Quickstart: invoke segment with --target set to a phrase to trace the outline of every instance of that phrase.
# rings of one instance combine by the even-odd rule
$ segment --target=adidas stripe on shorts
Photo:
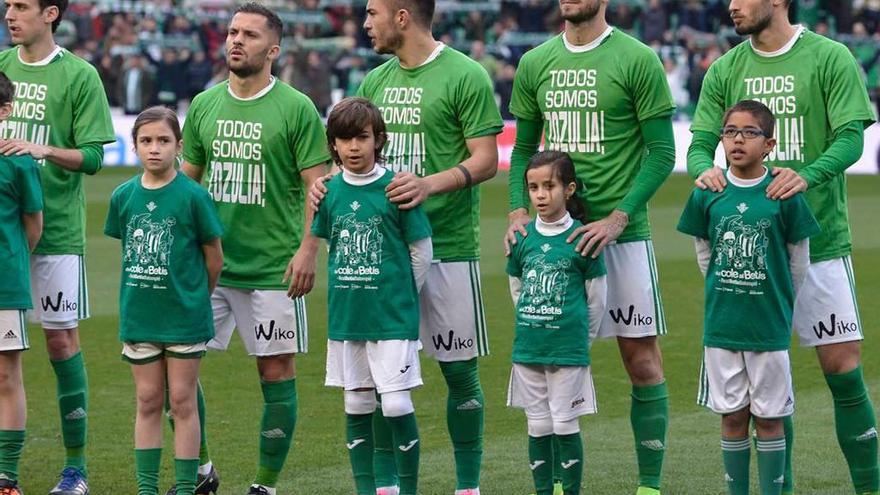
[[[425,353],[442,362],[464,361],[489,354],[487,332],[481,292],[480,267],[478,261],[466,261],[462,262],[438,262],[432,263],[425,283],[420,292],[420,337]]]
[[[597,337],[602,338],[624,337],[629,338],[636,338],[665,335],[667,331],[665,317],[659,288],[656,264],[652,242],[648,240],[619,243],[613,243],[606,246],[603,252],[607,271],[607,304]]]
[[[294,299],[289,298],[284,290],[268,290],[242,289],[217,286],[211,297],[215,331],[215,336],[208,344],[208,348],[214,350],[227,350],[233,332],[236,328],[249,355],[254,356],[269,356],[307,352],[308,332],[305,302],[302,297]]]
[[[810,264],[804,281],[796,297],[793,316],[793,327],[802,346],[813,347],[852,341],[862,340],[863,336],[856,296],[855,280],[850,256],[843,257]]]
[[[40,323],[45,330],[64,330],[78,327],[78,321],[89,318],[89,310],[87,280],[84,259],[82,255],[42,255],[36,254],[31,256],[31,289],[35,321]]]
[[[0,310],[0,352],[9,351],[20,351],[29,349],[29,344],[25,319],[26,310],[20,309],[10,309],[6,310]]]

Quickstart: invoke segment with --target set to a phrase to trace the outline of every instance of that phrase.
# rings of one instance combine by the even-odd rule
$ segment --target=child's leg
[[[157,495],[162,439],[162,422],[165,382],[165,361],[161,359],[141,364],[132,363],[132,372],[135,382],[137,402],[137,409],[135,427],[135,458],[138,495]]]
[[[767,419],[755,417],[755,422],[757,433],[757,448],[759,479],[762,495],[778,495],[782,493],[785,465],[785,440],[783,422],[781,418]]]
[[[528,410],[527,417],[529,443],[528,447],[529,463],[536,489],[536,495],[553,495],[553,464],[558,461],[553,458],[553,423],[548,410],[545,417],[528,417]]]
[[[19,461],[23,448],[25,436],[26,412],[26,397],[22,379],[21,360],[21,351],[16,351],[0,352],[0,475],[13,482],[17,482]]]
[[[415,495],[417,490],[419,459],[420,455],[419,436],[414,410],[409,390],[382,393],[382,411],[390,426],[395,446],[395,456],[400,484],[400,495]]]
[[[373,451],[374,447],[373,432],[373,413],[376,409],[377,403],[374,389],[361,389],[353,391],[344,391],[344,397],[346,420],[346,445],[349,455],[357,495],[376,495],[376,482],[373,472]]]
[[[198,353],[193,357],[182,355],[167,358],[167,373],[171,415],[175,418],[175,466],[177,495],[193,495],[196,486],[199,461],[200,429],[196,395],[199,369],[201,359]]]
[[[750,415],[748,407],[732,413],[723,415],[721,424],[722,434],[722,453],[729,495],[749,495],[749,469],[751,445],[748,439]]]
[[[554,464],[561,468],[561,478],[564,495],[576,495],[580,493],[583,470],[584,457],[583,444],[579,426],[579,421],[576,417],[569,420],[560,422],[554,421],[553,426],[554,436],[559,446],[559,457],[554,460]]]

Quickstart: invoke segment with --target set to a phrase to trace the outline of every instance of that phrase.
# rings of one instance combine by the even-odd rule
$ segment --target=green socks
[[[552,435],[557,440],[553,443],[558,443],[560,457],[554,458],[554,464],[561,466],[561,478],[563,486],[563,493],[566,495],[576,495],[580,493],[581,483],[583,472],[583,442],[580,432],[567,435]]]
[[[393,437],[395,449],[395,460],[398,468],[399,484],[400,490],[398,495],[416,495],[417,491],[420,450],[418,429],[414,412],[403,416],[387,418]]]
[[[536,491],[536,495],[553,495],[553,466],[554,462],[553,453],[553,434],[540,437],[535,437],[529,436],[528,448],[529,460],[529,465],[535,485]]]
[[[781,495],[784,481],[784,473],[786,461],[786,453],[785,436],[773,439],[757,439],[757,451],[758,467],[761,495]]]
[[[199,463],[199,459],[179,459],[175,458],[175,467],[177,495],[194,495],[197,479],[197,474]]]
[[[206,433],[206,405],[203,390],[200,381],[197,384],[197,406],[200,428],[200,442],[199,463],[200,465],[207,464],[210,460],[210,456],[208,448]]]
[[[877,492],[880,488],[880,467],[878,467],[878,438],[876,416],[864,383],[861,365],[848,373],[824,375],[833,396],[835,421],[838,442],[849,466],[851,476],[856,493]]]
[[[395,460],[395,450],[390,426],[387,419],[383,414],[380,406],[372,416],[374,443],[373,465],[375,477],[375,482],[377,487],[389,487],[398,485],[397,466]]]
[[[481,464],[483,449],[484,397],[479,378],[477,357],[467,361],[445,362],[439,363],[448,387],[449,393],[447,404],[447,425],[453,446],[456,468],[457,490],[479,487]]]
[[[376,495],[376,482],[373,473],[373,452],[374,448],[373,435],[373,413],[361,415],[346,414],[346,446],[348,450],[357,495]]]
[[[88,399],[88,382],[82,353],[78,352],[68,359],[59,361],[50,361],[57,378],[57,393],[60,411],[63,443],[66,449],[65,467],[72,467],[80,469],[87,477],[85,454],[87,423]]]
[[[654,385],[644,386],[633,386],[632,390],[631,421],[634,435],[639,472],[639,485],[656,489],[660,488],[663,461],[666,447],[666,436],[668,425],[668,393],[666,381]]]
[[[275,487],[289,451],[292,440],[297,414],[297,399],[295,379],[278,382],[260,382],[264,399],[264,407],[261,425],[259,448],[260,453],[259,468],[254,483],[269,487]]]
[[[11,481],[18,481],[18,472],[19,462],[22,452],[25,439],[25,430],[0,430],[0,479],[7,479]]]
[[[784,479],[782,490],[782,494],[792,494],[794,487],[792,464],[794,433],[793,416],[791,415],[783,418],[783,422],[785,439],[785,454]]]
[[[138,488],[137,495],[158,495],[159,470],[161,459],[161,448],[153,448],[151,449],[135,449],[135,460],[137,488]]]
[[[751,447],[748,437],[739,439],[722,438],[721,444],[722,448],[723,463],[725,471],[725,477],[730,495],[749,495],[749,468]]]

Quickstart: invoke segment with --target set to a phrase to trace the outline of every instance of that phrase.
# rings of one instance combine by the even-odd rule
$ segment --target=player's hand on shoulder
[[[709,189],[714,192],[721,192],[726,187],[727,183],[723,169],[719,167],[715,166],[700,174],[695,181],[695,186],[703,190]]]
[[[572,232],[566,240],[570,243],[580,237],[574,249],[583,256],[590,256],[595,259],[609,243],[616,241],[628,224],[629,220],[629,216],[625,213],[619,210],[614,210],[610,215],[602,219],[579,227]]]
[[[430,193],[430,187],[428,183],[425,179],[410,172],[400,172],[395,174],[391,182],[386,188],[386,195],[390,201],[397,204],[401,210],[411,209],[421,204],[426,200]]]
[[[332,179],[334,173],[329,173],[314,181],[308,192],[308,203],[313,211],[317,211],[320,205],[327,193],[327,189],[326,182]]]
[[[32,143],[22,140],[0,140],[0,154],[7,156],[16,155],[18,156],[26,154],[30,155],[36,160],[40,160],[45,158],[49,154],[49,150],[48,146]]]
[[[773,167],[770,172],[774,178],[768,186],[766,190],[767,197],[774,200],[784,200],[789,198],[800,192],[806,191],[808,187],[807,182],[794,169],[779,167]]]
[[[525,228],[531,220],[530,216],[525,208],[518,208],[508,213],[508,219],[509,225],[503,241],[505,256],[510,256],[511,252],[511,247],[517,243],[516,233],[520,233],[522,237],[527,237],[527,232]]]
[[[287,293],[288,297],[295,298],[304,296],[310,292],[314,286],[316,266],[316,249],[305,248],[301,246],[290,260],[284,274],[283,283],[289,283]]]

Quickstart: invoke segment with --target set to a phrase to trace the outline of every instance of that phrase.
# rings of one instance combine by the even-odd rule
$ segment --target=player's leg
[[[580,493],[583,474],[584,458],[584,449],[579,424],[579,417],[596,413],[596,400],[590,367],[578,366],[544,367],[547,378],[549,402],[553,424],[554,437],[558,443],[559,457],[554,451],[554,464],[558,464],[560,468],[563,495],[575,495]]]
[[[721,427],[722,431],[722,438],[721,442],[723,463],[725,471],[725,477],[729,495],[749,495],[749,472],[751,445],[748,436],[750,417],[748,405],[737,411],[722,415]]]
[[[404,390],[382,393],[382,411],[389,424],[396,449],[395,456],[398,472],[400,495],[413,495],[417,493],[420,452],[420,439],[410,391]]]
[[[553,441],[553,421],[550,408],[548,379],[544,366],[514,363],[511,370],[508,391],[507,406],[525,410],[527,421],[529,466],[534,482],[536,495],[551,495],[554,489],[553,474],[553,464],[560,461],[554,456]]]
[[[78,336],[78,321],[89,317],[87,282],[83,257],[79,255],[34,255],[31,260],[32,290],[35,312],[44,330],[49,358],[57,380],[57,394],[61,423],[62,439],[66,452],[60,483],[49,493],[53,495],[80,495],[88,493],[86,457],[88,402],[88,379]]]
[[[663,372],[661,352],[656,336],[666,334],[666,324],[659,290],[657,272],[652,245],[649,240],[608,245],[605,250],[605,260],[608,273],[607,311],[604,317],[599,332],[599,338],[616,337],[623,362],[632,384],[631,420],[639,470],[639,494],[657,494],[660,488],[668,425],[668,392]]]
[[[816,347],[818,358],[833,398],[836,430],[839,444],[848,464],[856,493],[880,492],[880,465],[878,461],[878,444],[876,415],[865,384],[860,363],[860,342],[863,338],[863,330],[859,316],[851,258],[847,256],[810,264],[805,280],[798,293],[794,308],[793,325],[802,345]]]
[[[303,298],[291,300],[282,290],[250,290],[249,312],[240,315],[237,306],[233,305],[239,333],[249,354],[256,357],[264,404],[261,424],[259,445],[260,457],[258,471],[251,488],[251,493],[261,494],[263,490],[269,495],[275,495],[275,488],[291,446],[297,418],[297,397],[295,365],[294,357],[296,353],[307,352],[307,325],[305,305]]]
[[[770,352],[743,352],[749,379],[750,414],[754,419],[757,434],[756,445],[761,493],[776,495],[783,493],[786,457],[786,442],[782,418],[791,416],[794,410],[794,399],[792,389],[791,368],[788,351],[774,351]]]
[[[751,415],[749,409],[749,377],[744,356],[742,352],[710,347],[705,347],[703,356],[698,403],[721,415],[721,442],[723,463],[725,470],[725,479],[730,495],[749,495],[749,468],[751,448],[749,437],[749,424]]]
[[[394,443],[390,426],[381,409],[381,399],[379,399],[377,408],[373,417],[374,452],[373,461],[374,474],[377,488],[376,495],[398,495],[399,492],[397,470],[394,454]]]
[[[165,394],[165,362],[162,355],[163,350],[157,346],[149,343],[125,343],[123,347],[123,358],[130,363],[135,384],[136,394],[135,445],[135,464],[138,495],[157,495],[161,457],[162,437],[162,422]]]
[[[199,460],[200,429],[197,399],[197,386],[200,362],[207,346],[203,344],[169,346],[166,352],[167,374],[170,408],[175,421],[175,485],[177,495],[194,495],[197,483]]]
[[[19,462],[24,445],[26,429],[26,397],[22,377],[22,364],[21,357],[22,351],[27,349],[27,337],[23,310],[2,310],[0,314],[0,327],[6,329],[0,349],[0,489],[6,489],[10,495],[20,495],[22,491],[18,488],[19,470]]]
[[[482,301],[479,262],[466,262],[440,263],[431,266],[427,280],[420,293],[420,333],[425,352],[438,360],[449,391],[447,402],[447,427],[452,441],[456,466],[456,494],[478,494],[483,447],[484,397],[479,378],[477,357],[488,354],[488,341]]]

